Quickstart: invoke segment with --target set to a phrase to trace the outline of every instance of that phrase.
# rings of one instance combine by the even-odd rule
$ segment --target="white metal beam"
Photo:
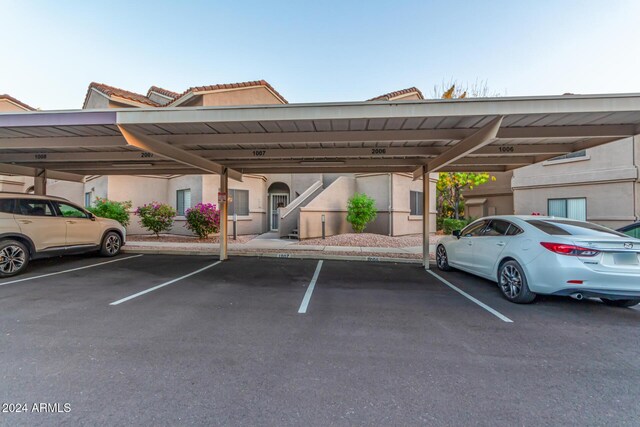
[[[130,131],[124,126],[118,125],[119,129],[129,145],[134,146],[144,151],[150,152],[177,162],[185,164],[205,171],[211,173],[221,174],[226,170],[224,166],[206,159],[194,154],[161,141],[159,141],[149,136]],[[242,181],[242,173],[235,171],[229,170],[229,177],[238,181]]]
[[[444,153],[449,148],[444,146],[414,147],[382,147],[349,147],[303,148],[231,149],[187,150],[189,152],[210,160],[249,159],[257,159],[264,160],[268,159],[305,158],[375,158],[412,157],[427,158]],[[0,162],[46,164],[50,163],[89,162],[150,161],[155,161],[157,156],[153,153],[137,151],[104,151],[100,152],[90,151],[58,152],[0,152]],[[561,155],[594,145],[598,145],[603,143],[604,138],[589,139],[579,143],[545,144],[523,144],[501,145],[490,144],[474,152],[474,155],[485,155],[514,156]]]
[[[40,176],[45,169],[25,166],[1,163],[0,166],[0,174],[17,175],[33,177]],[[84,175],[80,175],[68,172],[57,171],[57,170],[46,169],[46,177],[52,179],[76,182],[84,182]]]
[[[498,116],[492,120],[486,125],[468,137],[461,141],[439,156],[434,159],[429,161],[427,165],[419,168],[413,172],[413,176],[414,180],[419,179],[426,171],[435,172],[463,157],[491,143],[495,138],[502,122],[504,116]]]

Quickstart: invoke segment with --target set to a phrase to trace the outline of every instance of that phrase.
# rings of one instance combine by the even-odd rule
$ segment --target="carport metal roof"
[[[231,178],[240,179],[242,173],[369,172],[413,172],[416,179],[425,171],[505,171],[640,133],[640,94],[521,97],[381,102],[326,103],[221,107],[162,108],[29,112],[0,114],[0,173],[35,175],[46,168],[48,178],[77,180],[86,175],[186,174],[219,173],[226,167]]]

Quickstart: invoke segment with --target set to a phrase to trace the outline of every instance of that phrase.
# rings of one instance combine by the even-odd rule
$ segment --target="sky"
[[[89,83],[95,81],[145,94],[151,84],[179,92],[193,86],[266,79],[291,103],[362,100],[415,85],[428,97],[434,97],[436,87],[455,80],[461,86],[485,85],[491,93],[507,96],[640,92],[640,0],[380,1],[376,0],[300,1],[183,1],[0,0],[0,93],[7,93],[34,107],[48,110],[81,108]]]

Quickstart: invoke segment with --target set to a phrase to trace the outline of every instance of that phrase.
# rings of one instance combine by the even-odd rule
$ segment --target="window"
[[[86,208],[91,207],[91,192],[86,192],[85,194],[84,201],[84,205]]]
[[[475,237],[481,235],[482,232],[487,224],[488,221],[484,220],[480,221],[478,221],[473,223],[462,230],[461,235],[463,237]]]
[[[78,207],[65,203],[59,202],[55,202],[60,213],[63,217],[70,218],[88,218],[88,215]]]
[[[548,199],[548,215],[558,217],[572,219],[582,221],[586,221],[586,198],[573,198],[569,199]]]
[[[506,235],[508,230],[510,226],[510,223],[500,220],[492,220],[489,224],[484,231],[483,236],[502,236]]]
[[[191,209],[191,196],[190,189],[184,189],[180,190],[177,190],[177,197],[176,208],[178,216],[184,216],[187,209]]]
[[[22,215],[35,216],[55,216],[53,209],[51,205],[48,201],[44,200],[32,199],[19,199],[18,208],[18,213]]]
[[[630,228],[624,230],[623,233],[631,237],[635,238],[640,239],[640,224],[639,224],[634,227],[630,227]]]
[[[0,213],[6,213],[13,214],[14,212],[14,199],[0,199]]]
[[[243,190],[229,189],[229,195],[232,200],[228,205],[228,215],[249,216],[249,190]]]
[[[410,191],[410,215],[415,215],[419,216],[423,215],[423,192],[414,191]]]

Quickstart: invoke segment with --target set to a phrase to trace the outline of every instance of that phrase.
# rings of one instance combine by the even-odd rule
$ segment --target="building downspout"
[[[393,236],[393,186],[392,182],[393,178],[393,174],[389,172],[389,202],[388,206],[389,224],[389,236]]]

